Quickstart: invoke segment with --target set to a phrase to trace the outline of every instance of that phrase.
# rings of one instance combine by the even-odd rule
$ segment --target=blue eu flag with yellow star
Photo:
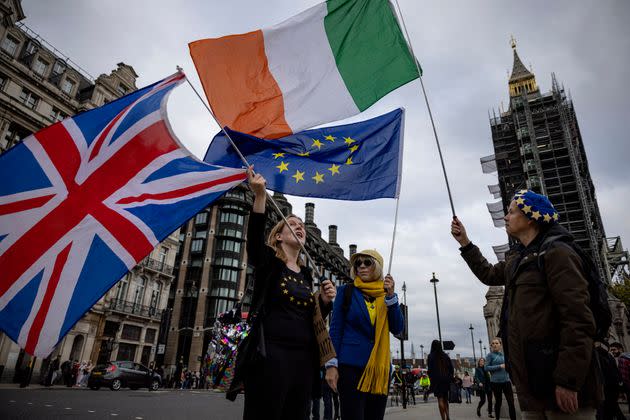
[[[345,125],[308,130],[278,139],[266,140],[224,128],[249,163],[254,165],[254,171],[264,176],[270,190],[292,195],[357,201],[381,198],[396,198],[399,193],[401,180],[404,116],[403,108],[366,121]],[[215,136],[206,153],[203,161],[216,165],[239,168],[244,165],[223,131]]]

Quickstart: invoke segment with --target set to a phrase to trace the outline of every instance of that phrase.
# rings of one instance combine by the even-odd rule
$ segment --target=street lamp
[[[471,335],[471,339],[473,354],[473,358],[475,365],[476,363],[476,359],[474,342],[473,333],[474,328],[471,323],[469,328]]]
[[[401,370],[404,371],[405,365],[404,345],[405,335],[408,326],[407,315],[406,292],[406,284],[407,283],[403,282],[402,288],[403,294],[404,314],[404,321],[403,330],[400,335],[401,353]],[[406,389],[407,391],[406,382],[406,378],[403,372],[403,376],[402,401],[403,409],[407,409],[407,402]]]
[[[480,358],[483,357],[484,352],[483,354],[482,349],[482,341],[480,338],[479,342],[480,350]]]
[[[487,354],[487,347],[485,346],[483,347],[484,353],[485,354]]]
[[[437,296],[437,292],[436,285],[439,281],[440,280],[435,277],[435,273],[433,273],[433,276],[431,280],[430,278],[430,282],[433,283],[434,289],[435,302],[437,319],[438,328],[438,332],[440,343],[441,344],[442,344],[442,340],[440,323],[439,310]]]
[[[424,347],[421,343],[420,347],[421,349],[421,357],[423,361],[424,359],[424,355],[423,351]]]

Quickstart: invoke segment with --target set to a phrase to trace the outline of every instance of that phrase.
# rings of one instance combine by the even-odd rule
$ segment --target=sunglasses
[[[357,268],[358,268],[362,265],[366,266],[364,267],[369,267],[373,265],[374,263],[374,261],[373,260],[369,258],[365,259],[357,258],[354,263],[354,267]]]

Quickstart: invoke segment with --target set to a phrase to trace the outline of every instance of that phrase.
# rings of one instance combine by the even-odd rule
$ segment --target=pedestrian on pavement
[[[464,376],[462,379],[462,386],[464,390],[466,399],[466,403],[468,404],[472,403],[471,397],[472,395],[473,378],[470,376],[468,372],[464,372]]]
[[[474,274],[486,285],[505,287],[500,323],[500,334],[505,346],[509,370],[517,389],[517,395],[524,419],[555,418],[562,413],[572,414],[575,419],[595,419],[595,410],[603,399],[603,387],[597,370],[597,361],[593,351],[597,330],[594,316],[590,306],[589,283],[591,264],[575,244],[572,235],[557,222],[560,216],[547,197],[528,190],[521,190],[514,195],[504,220],[507,232],[517,242],[506,256],[506,260],[495,265],[489,263],[468,237],[464,225],[455,217],[451,224],[451,233],[461,246],[461,254]],[[507,383],[495,385],[497,372],[493,371],[491,376],[492,386],[512,393]],[[488,370],[496,365],[487,358]]]
[[[455,374],[452,381],[451,389],[452,391],[450,397],[449,402],[454,403],[462,403],[462,398],[461,394],[462,390],[462,379],[458,376],[460,375]]]
[[[331,310],[336,289],[330,280],[320,279],[320,292],[313,293],[314,282],[311,269],[307,267],[300,254],[307,237],[307,232],[301,219],[294,215],[288,215],[286,223],[283,219],[273,227],[265,242],[264,232],[266,223],[266,180],[250,167],[248,173],[249,185],[255,197],[247,231],[247,244],[248,262],[255,267],[254,289],[249,315],[252,319],[252,328],[239,349],[236,362],[235,375],[226,396],[233,401],[243,386],[245,392],[244,419],[306,419],[314,383],[319,381],[319,370],[335,353],[323,320]]]
[[[45,386],[49,387],[53,385],[56,379],[57,375],[57,371],[59,370],[60,366],[60,360],[61,356],[58,354],[52,361],[49,366],[46,378],[45,385]]]
[[[624,348],[622,344],[618,342],[614,342],[610,344],[610,353],[614,358],[623,384],[622,385],[621,393],[625,394],[626,398],[626,401],[630,400],[629,396],[630,392],[630,353],[624,352]]]
[[[62,375],[63,381],[67,388],[68,387],[72,387],[72,361],[70,360],[66,360],[61,366]]]
[[[428,375],[425,373],[423,373],[420,379],[420,388],[423,393],[423,399],[425,403],[428,401],[428,397],[430,392],[430,388],[431,382]]]
[[[427,372],[430,379],[432,392],[438,400],[438,406],[441,418],[443,420],[449,419],[449,392],[453,377],[454,371],[450,358],[442,349],[441,341],[433,340],[431,346],[431,350],[428,356],[427,363],[428,368]]]
[[[477,407],[477,416],[481,418],[481,409],[486,402],[486,398],[488,402],[487,410],[489,418],[493,418],[492,409],[492,392],[490,382],[490,376],[489,372],[485,368],[485,358],[480,358],[475,369],[475,381],[480,389],[479,391],[480,401]]]
[[[338,357],[326,363],[326,378],[332,389],[338,391],[341,405],[341,418],[345,420],[379,420],[383,419],[387,402],[391,372],[390,333],[397,334],[402,332],[404,324],[403,315],[398,302],[394,279],[390,274],[384,275],[383,268],[383,258],[376,250],[370,249],[353,254],[350,259],[350,275],[354,282],[339,287],[339,293],[342,297],[335,300],[331,319],[330,334]],[[404,386],[404,378],[401,372],[401,385]]]
[[[516,415],[512,385],[509,375],[505,367],[505,357],[501,350],[502,348],[501,341],[498,337],[490,342],[491,352],[486,357],[486,369],[490,374],[491,387],[495,401],[495,405],[494,409],[496,418],[499,419],[501,410],[503,394],[504,394],[508,405],[508,409],[511,420],[516,420]]]

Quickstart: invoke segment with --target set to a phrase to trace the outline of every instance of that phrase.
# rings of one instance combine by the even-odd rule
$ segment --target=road
[[[6,420],[23,419],[66,419],[70,418],[95,420],[100,419],[125,419],[142,420],[146,419],[169,420],[190,419],[199,420],[204,419],[237,420],[242,418],[242,395],[233,403],[225,399],[224,394],[201,390],[162,390],[155,392],[144,390],[133,391],[125,389],[115,392],[108,389],[101,389],[97,391],[60,387],[46,388],[35,385],[25,389],[3,384],[0,388],[0,419]],[[432,396],[427,403],[422,403],[420,397],[416,406],[410,405],[406,411],[399,406],[387,407],[385,418],[389,420],[420,419],[434,419],[439,418],[436,400]],[[475,396],[473,404],[451,404],[451,419],[473,420],[478,418],[475,413],[477,399]],[[482,410],[482,419],[486,419],[486,410]]]

